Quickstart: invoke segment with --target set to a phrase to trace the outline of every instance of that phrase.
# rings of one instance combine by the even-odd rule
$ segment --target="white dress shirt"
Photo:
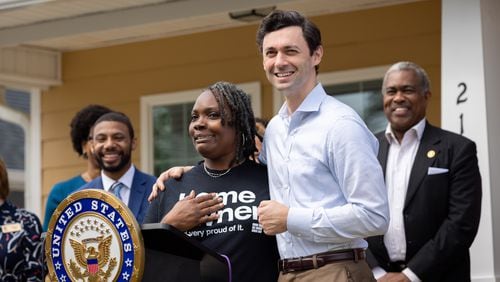
[[[276,236],[281,258],[290,258],[309,255],[327,251],[354,248],[367,248],[367,242],[362,238],[382,234],[386,231],[389,215],[386,190],[381,167],[376,157],[379,143],[354,110],[325,93],[322,85],[318,84],[308,95],[294,113],[289,116],[286,103],[282,107],[279,113],[269,123],[265,133],[263,149],[259,159],[268,165],[270,192],[271,198],[289,207],[287,222],[287,231]]]
[[[103,171],[101,171],[101,176],[104,190],[109,192],[110,189],[112,185],[116,182],[120,182],[125,185],[120,191],[120,198],[121,198],[123,203],[124,203],[128,206],[133,179],[135,172],[135,166],[131,165],[129,169],[127,171],[120,179],[116,180],[112,179],[109,177],[105,175]]]
[[[404,261],[406,258],[406,242],[403,212],[409,180],[415,158],[425,127],[425,119],[423,119],[410,129],[405,132],[401,144],[396,138],[391,129],[390,124],[387,126],[385,135],[390,145],[388,155],[386,167],[386,183],[388,195],[390,214],[390,220],[389,227],[384,237],[384,243],[391,261]],[[402,272],[413,282],[416,282],[421,280],[408,268]]]

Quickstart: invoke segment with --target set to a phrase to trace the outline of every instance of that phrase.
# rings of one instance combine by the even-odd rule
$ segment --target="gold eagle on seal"
[[[74,252],[75,257],[78,265],[71,259],[68,265],[71,272],[75,278],[84,280],[86,277],[88,282],[95,282],[108,281],[112,271],[116,268],[117,264],[116,258],[110,258],[110,248],[112,241],[112,235],[105,238],[102,236],[97,236],[99,237],[83,239],[81,243],[76,240],[71,239],[69,240]],[[103,270],[109,263],[109,265],[106,271]],[[85,271],[81,271],[82,267]],[[96,243],[97,245],[97,251],[96,248]]]

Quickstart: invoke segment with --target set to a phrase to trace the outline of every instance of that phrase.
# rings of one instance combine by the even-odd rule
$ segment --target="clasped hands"
[[[193,190],[187,197],[177,202],[170,212],[166,214],[162,220],[162,223],[166,223],[172,225],[178,229],[184,231],[188,230],[196,226],[210,221],[217,220],[219,216],[216,212],[224,207],[221,198],[216,197],[216,193],[196,196]],[[274,200],[264,200],[259,204],[258,211],[258,219],[266,235],[275,235],[287,231],[287,220],[289,208],[286,206]],[[158,196],[159,191],[165,190],[164,181],[169,178],[173,178],[177,179],[181,177],[183,173],[188,171],[193,167],[173,167],[161,174],[157,180],[148,199],[150,202]]]
[[[165,215],[161,221],[161,223],[169,224],[182,231],[186,231],[206,222],[217,220],[219,216],[217,212],[225,206],[222,202],[222,198],[218,197],[216,193],[202,194],[196,196],[195,192],[192,190],[188,196],[178,201],[170,211]]]
[[[219,219],[218,211],[224,207],[224,203],[222,202],[222,198],[218,197],[216,193],[205,194],[196,196],[195,192],[191,191],[189,195],[176,203],[172,209],[164,216],[161,222],[171,225],[182,231],[186,231],[204,223]],[[275,235],[286,231],[286,220],[289,208],[275,201],[266,200],[261,202],[258,208],[258,215],[259,221],[266,235]]]

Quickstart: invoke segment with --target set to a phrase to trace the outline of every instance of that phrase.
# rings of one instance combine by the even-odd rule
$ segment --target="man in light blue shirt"
[[[271,200],[262,202],[258,208],[259,221],[267,235],[276,235],[281,258],[279,263],[280,273],[279,281],[350,281],[374,281],[371,271],[364,259],[367,242],[362,238],[385,233],[389,220],[389,212],[382,170],[377,159],[378,142],[354,110],[326,94],[322,86],[317,80],[317,70],[323,54],[319,29],[311,22],[296,12],[275,11],[263,20],[257,34],[257,42],[263,55],[263,64],[267,77],[271,84],[283,94],[286,100],[279,112],[269,123],[265,133],[263,149],[259,159],[268,165]]]

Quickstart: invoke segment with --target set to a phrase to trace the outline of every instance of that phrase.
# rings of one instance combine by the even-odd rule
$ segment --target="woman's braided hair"
[[[221,81],[212,85],[208,88],[214,95],[219,106],[219,109],[221,113],[221,121],[222,125],[226,125],[233,127],[236,133],[237,142],[235,158],[233,162],[239,162],[253,156],[256,151],[255,140],[254,138],[256,133],[255,120],[251,104],[250,96],[233,84],[227,82]],[[228,114],[225,110],[229,110]]]

